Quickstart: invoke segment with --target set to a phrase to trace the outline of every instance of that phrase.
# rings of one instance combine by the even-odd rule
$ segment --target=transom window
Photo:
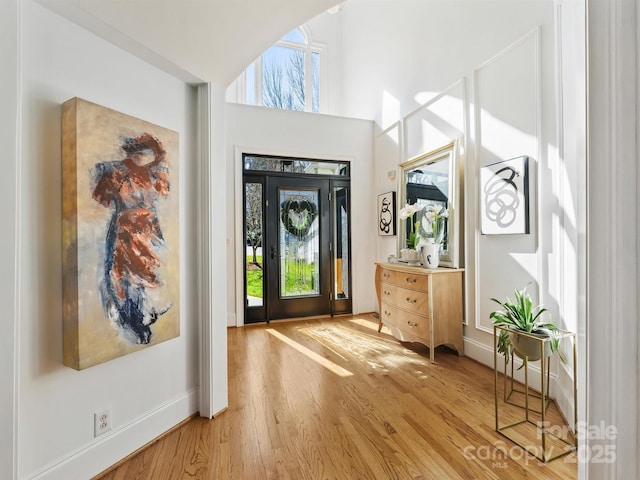
[[[287,110],[318,112],[322,111],[321,102],[321,46],[310,43],[302,28],[297,28],[286,35],[273,46],[266,51],[240,75],[228,91],[227,98],[235,96],[238,103],[243,103]]]

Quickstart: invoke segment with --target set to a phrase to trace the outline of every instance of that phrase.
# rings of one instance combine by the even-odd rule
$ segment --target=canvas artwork
[[[383,236],[391,236],[396,235],[395,208],[396,208],[395,191],[391,191],[383,194],[378,195],[378,235]]]
[[[80,370],[179,336],[180,307],[179,296],[179,254],[178,133],[78,98],[72,98],[62,105],[63,310],[64,365]]]
[[[516,234],[529,234],[529,193],[528,156],[519,157],[482,167],[480,173],[481,195],[481,233],[485,235]]]

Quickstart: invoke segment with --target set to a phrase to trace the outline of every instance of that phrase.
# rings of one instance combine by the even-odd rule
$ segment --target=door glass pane
[[[246,218],[245,222],[246,264],[246,299],[248,307],[263,306],[263,260],[262,255],[263,233],[263,219],[262,215],[263,195],[262,183],[251,183],[247,182],[245,185],[245,212]]]
[[[299,173],[317,175],[324,175],[349,176],[349,164],[345,162],[323,161],[291,158],[273,157],[258,155],[250,155],[246,154],[242,157],[244,161],[243,165],[244,171],[268,171],[290,173]]]
[[[318,190],[281,189],[279,191],[279,239],[280,297],[285,298],[289,297],[315,295],[320,294],[319,261],[319,227]]]
[[[348,199],[348,189],[342,187],[334,188],[335,221],[334,256],[335,269],[334,288],[336,299],[345,299],[349,298],[349,244]]]

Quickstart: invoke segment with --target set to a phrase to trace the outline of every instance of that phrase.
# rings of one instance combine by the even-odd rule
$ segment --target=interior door
[[[266,223],[266,231],[263,249],[263,258],[265,274],[266,320],[331,314],[331,242],[330,180],[302,177],[287,177],[269,176],[266,180]]]

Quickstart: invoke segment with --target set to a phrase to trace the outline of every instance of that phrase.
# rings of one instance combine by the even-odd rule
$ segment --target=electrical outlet
[[[111,430],[111,423],[112,419],[110,410],[108,409],[99,412],[94,413],[94,436],[97,437]]]

